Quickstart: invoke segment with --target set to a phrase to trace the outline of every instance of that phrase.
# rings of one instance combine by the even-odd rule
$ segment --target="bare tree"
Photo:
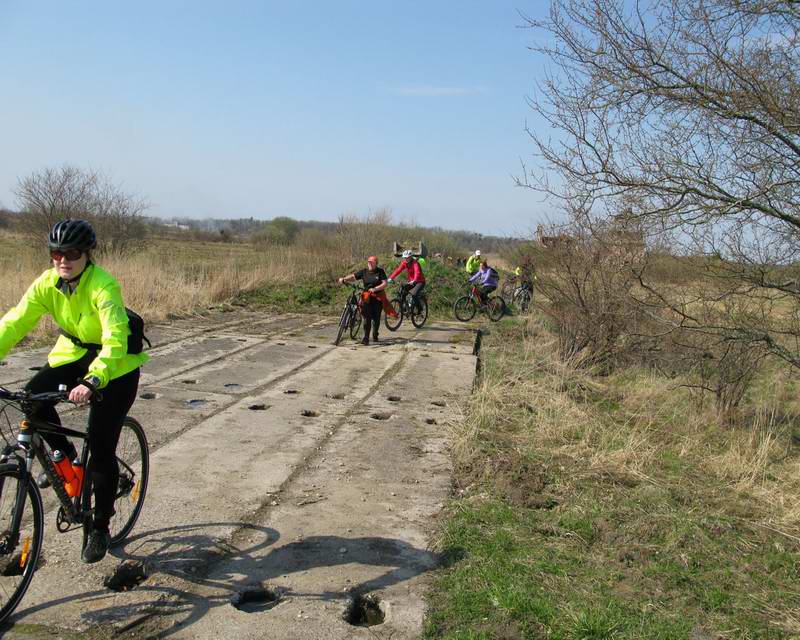
[[[24,214],[23,227],[34,242],[40,243],[55,222],[67,218],[83,218],[91,221],[97,230],[100,251],[125,251],[142,241],[145,235],[145,226],[142,215],[148,206],[143,199],[125,192],[103,175],[92,171],[85,171],[69,164],[58,168],[47,168],[20,179],[14,191],[17,198],[20,211]]]
[[[530,106],[557,132],[553,137],[530,132],[546,171],[528,172],[517,181],[568,202],[581,201],[584,214],[595,220],[620,216],[646,221],[647,233],[669,239],[672,252],[704,258],[696,280],[715,283],[677,292],[648,281],[646,269],[638,273],[648,304],[660,303],[668,325],[701,331],[711,329],[746,344],[758,344],[796,366],[800,366],[798,310],[800,306],[800,54],[800,4],[789,0],[673,0],[631,3],[624,0],[552,0],[549,19],[527,23],[549,36],[536,49],[547,56],[553,65]],[[712,328],[693,312],[693,298],[717,302],[731,296],[748,298],[759,313],[718,315]]]

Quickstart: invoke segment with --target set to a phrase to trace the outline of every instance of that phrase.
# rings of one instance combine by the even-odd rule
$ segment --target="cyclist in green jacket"
[[[469,275],[472,275],[478,271],[481,263],[483,259],[480,250],[476,250],[474,254],[467,259],[466,266],[466,270]]]
[[[131,354],[127,353],[128,320],[119,285],[111,275],[92,262],[91,251],[96,245],[96,236],[90,222],[68,219],[55,224],[49,233],[48,242],[52,266],[33,282],[17,305],[0,319],[0,359],[6,356],[13,346],[34,328],[44,314],[49,314],[63,331],[48,356],[47,364],[36,373],[25,387],[33,393],[55,391],[61,383],[68,387],[70,400],[78,404],[91,403],[88,421],[88,440],[92,469],[91,477],[95,506],[93,528],[82,557],[84,563],[96,562],[105,556],[110,542],[109,525],[119,478],[115,452],[123,420],[136,398],[141,365],[149,359],[145,353]],[[46,439],[51,448],[61,450],[70,460],[78,456],[75,447],[64,435],[46,435]],[[60,420],[53,404],[39,406],[32,417],[59,425]],[[98,390],[102,390],[102,401],[97,400]]]

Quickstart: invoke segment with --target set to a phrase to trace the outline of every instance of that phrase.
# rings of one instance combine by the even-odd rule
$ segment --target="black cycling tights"
[[[91,402],[88,421],[88,441],[92,471],[92,479],[95,502],[94,528],[107,529],[112,515],[114,499],[119,479],[119,473],[115,453],[123,421],[134,401],[137,393],[140,371],[137,369],[112,381],[100,392],[103,397],[102,402]],[[94,358],[94,354],[89,354],[80,360],[56,367],[45,366],[26,384],[26,389],[34,393],[57,390],[59,384],[65,384],[70,390],[87,374],[88,366]],[[63,434],[42,434],[53,450],[59,449],[72,459],[77,455],[75,447]],[[60,426],[60,420],[53,403],[44,403],[28,418],[35,418]]]

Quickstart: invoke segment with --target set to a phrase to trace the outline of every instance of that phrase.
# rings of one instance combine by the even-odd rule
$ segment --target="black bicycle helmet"
[[[96,235],[91,224],[85,220],[73,219],[66,219],[55,224],[50,231],[48,239],[48,246],[50,250],[57,250],[78,249],[85,252],[94,248],[97,244]]]

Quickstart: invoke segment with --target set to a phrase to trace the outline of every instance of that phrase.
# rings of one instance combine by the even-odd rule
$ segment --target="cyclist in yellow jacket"
[[[34,328],[43,315],[49,314],[59,326],[62,333],[49,354],[47,364],[36,373],[25,387],[33,393],[55,391],[61,383],[68,387],[70,400],[78,404],[91,403],[88,422],[88,441],[92,471],[91,476],[95,506],[93,527],[82,556],[84,563],[96,562],[105,556],[110,542],[109,525],[119,477],[115,451],[123,420],[136,398],[141,365],[149,359],[145,353],[128,354],[128,319],[119,284],[111,275],[92,262],[91,251],[96,245],[96,234],[88,221],[68,219],[55,224],[49,233],[48,242],[52,266],[33,282],[17,305],[0,319],[0,359],[6,356],[13,346]],[[71,459],[77,456],[76,448],[64,435],[46,435],[47,443]],[[60,420],[52,403],[37,407],[34,417],[60,426]],[[98,400],[98,390],[102,390],[102,401]],[[46,482],[46,478],[40,478],[40,485]]]
[[[468,258],[465,267],[468,274],[472,275],[478,271],[483,260],[482,255],[480,250],[476,250],[473,255]]]

